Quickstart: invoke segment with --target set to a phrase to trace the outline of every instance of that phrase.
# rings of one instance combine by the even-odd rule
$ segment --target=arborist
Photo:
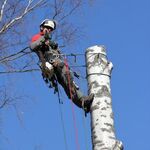
[[[86,113],[87,113],[90,111],[90,107],[92,103],[94,96],[95,95],[91,94],[88,96],[84,96],[77,85],[75,84],[72,73],[69,67],[67,67],[58,48],[58,44],[51,39],[51,34],[56,28],[56,22],[53,20],[46,19],[40,23],[40,32],[32,37],[32,40],[30,46],[31,50],[37,54],[39,58],[40,64],[40,69],[41,67],[43,77],[46,78],[46,81],[51,81],[53,87],[54,85],[55,87],[55,81],[53,80],[57,80],[59,84],[63,87],[69,99],[72,99],[73,103],[77,105],[79,108],[83,108]]]

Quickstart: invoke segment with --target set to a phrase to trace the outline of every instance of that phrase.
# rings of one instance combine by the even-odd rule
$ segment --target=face
[[[45,27],[47,26],[43,27],[43,33],[45,34],[46,33],[50,34],[52,31],[53,30],[49,27]]]

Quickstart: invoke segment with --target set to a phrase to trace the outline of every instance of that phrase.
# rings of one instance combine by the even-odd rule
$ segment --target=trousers
[[[80,108],[82,108],[82,97],[84,96],[82,92],[80,91],[79,87],[75,84],[73,76],[73,74],[68,66],[67,68],[66,65],[61,59],[57,59],[53,64],[54,70],[54,72],[57,78],[58,82],[63,88],[65,92],[69,99],[72,99],[73,103],[79,107]]]

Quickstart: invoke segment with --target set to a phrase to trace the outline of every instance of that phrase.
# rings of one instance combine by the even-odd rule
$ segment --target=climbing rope
[[[82,123],[84,135],[85,149],[88,150],[89,150],[88,141],[87,135],[88,135],[86,122],[85,117],[85,113],[83,109],[81,116],[82,114]],[[86,67],[86,65],[79,65],[81,66],[77,65],[79,66],[76,65],[77,59],[78,58],[74,59],[73,65],[71,62],[71,66],[80,67]],[[80,73],[79,77],[83,80],[84,79],[85,79],[87,78],[83,76],[78,68],[76,68],[79,73]],[[82,82],[79,82],[79,86],[80,87],[83,85],[81,84],[80,83]],[[84,56],[81,54],[80,54],[75,57],[80,56]]]
[[[60,90],[58,86],[58,85],[57,83],[58,93],[57,91],[59,103],[59,112],[62,126],[63,133],[65,146],[65,149],[68,150],[68,146],[67,142],[66,133],[65,127],[63,114],[62,110],[62,106],[61,106],[63,103],[60,97],[60,91],[59,93]]]
[[[71,90],[70,76],[68,62],[67,64],[67,59],[65,56],[64,61],[65,64],[67,77],[69,89],[71,102],[72,114],[74,126],[75,133],[75,137],[77,150],[80,150],[80,148],[78,136],[78,131],[77,127],[76,122],[75,112],[73,103],[72,99],[73,101],[73,96]]]
[[[85,118],[85,112],[83,111],[82,115],[82,119],[84,132],[84,138],[85,142],[86,150],[89,150],[88,145],[88,141],[87,136],[88,132],[87,134],[87,128]]]

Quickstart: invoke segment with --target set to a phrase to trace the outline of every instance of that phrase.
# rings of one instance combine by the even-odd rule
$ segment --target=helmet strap
[[[40,26],[40,31],[42,32],[44,28],[43,26]]]

